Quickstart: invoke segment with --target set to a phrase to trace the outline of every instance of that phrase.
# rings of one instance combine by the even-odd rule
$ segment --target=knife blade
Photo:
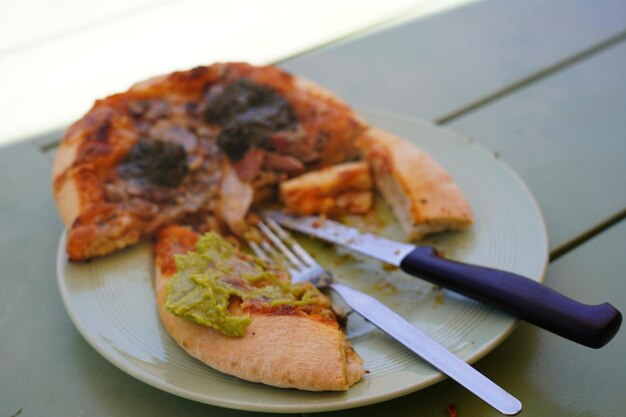
[[[278,212],[272,212],[268,215],[284,227],[340,245],[348,249],[399,267],[407,273],[486,304],[575,342],[593,348],[599,348],[607,344],[615,335],[621,326],[622,314],[610,304],[589,305],[578,302],[536,281],[511,272],[445,259],[431,246],[417,246],[392,240],[370,233],[363,233],[355,229],[334,221],[313,216],[305,217],[298,217]]]
[[[311,216],[309,217],[297,217],[278,212],[273,212],[269,215],[280,224],[286,227],[348,248],[359,253],[382,261],[395,266],[400,266],[402,259],[414,250],[416,246],[409,244],[395,241],[370,233],[363,233],[354,228],[346,226],[338,222]]]
[[[348,306],[376,326],[422,358],[431,365],[462,385],[504,415],[516,415],[523,409],[520,401],[451,352],[422,332],[409,322],[379,301],[368,295],[335,281],[330,284],[330,288],[341,296]]]

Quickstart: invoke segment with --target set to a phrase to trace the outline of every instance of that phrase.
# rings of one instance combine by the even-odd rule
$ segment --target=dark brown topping
[[[147,139],[142,138],[131,150],[119,168],[119,171],[123,178],[130,180],[137,180],[143,183],[166,186],[177,186],[182,180],[187,172],[186,152],[184,147],[178,143]]]
[[[188,129],[175,124],[167,120],[160,120],[150,127],[148,136],[151,138],[179,144],[183,146],[186,152],[191,152],[197,147],[197,136]]]
[[[152,100],[147,100],[129,101],[127,104],[128,108],[133,116],[142,118],[145,120],[153,121],[167,116],[171,109],[171,105],[167,100],[154,99]]]
[[[270,137],[272,133],[283,130],[293,130],[296,126],[297,122],[294,111],[289,102],[273,89],[257,84],[246,78],[240,78],[227,86],[215,85],[209,90],[204,103],[204,117],[209,122],[221,125],[222,129],[218,137],[218,144],[231,159],[237,160],[241,158],[249,148],[254,146],[269,149],[274,149]]]
[[[105,142],[109,139],[109,135],[111,126],[111,124],[109,120],[105,120],[95,131],[93,135],[93,137],[96,141]]]

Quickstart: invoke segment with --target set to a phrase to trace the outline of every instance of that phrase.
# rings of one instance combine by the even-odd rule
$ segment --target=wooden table
[[[546,220],[552,256],[545,283],[571,297],[590,304],[607,301],[626,312],[626,126],[626,17],[626,3],[619,1],[526,1],[483,1],[352,40],[338,42],[279,63],[334,90],[354,105],[379,108],[429,119],[476,140],[494,150],[521,175],[537,199]],[[75,330],[62,305],[55,280],[55,255],[62,227],[50,195],[51,156],[59,131],[1,149],[0,254],[3,290],[0,294],[0,416],[167,416],[234,415],[252,414],[199,404],[159,391],[123,373],[93,350]],[[626,411],[626,334],[623,330],[602,350],[587,349],[524,323],[504,342],[475,366],[522,400],[526,416],[620,416]],[[448,404],[454,404],[460,416],[489,416],[498,414],[455,383],[447,380],[426,389],[385,403],[327,414],[347,416],[380,415],[392,412],[398,416],[445,416]]]

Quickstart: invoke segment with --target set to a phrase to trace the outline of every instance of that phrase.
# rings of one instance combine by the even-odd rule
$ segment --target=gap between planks
[[[618,34],[562,60],[519,80],[480,99],[442,116],[435,119],[434,122],[438,124],[444,125],[461,117],[471,112],[481,108],[517,90],[548,77],[553,74],[576,64],[594,55],[604,51],[626,40],[626,31],[623,31]]]
[[[625,219],[626,219],[626,208],[602,222],[555,249],[550,254],[549,261],[550,263],[572,251],[613,226]]]

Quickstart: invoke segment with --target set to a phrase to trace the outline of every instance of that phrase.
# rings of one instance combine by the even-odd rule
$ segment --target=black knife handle
[[[609,303],[597,305],[586,305],[571,299],[531,279],[509,272],[449,260],[440,256],[434,248],[426,246],[418,247],[403,259],[400,266],[403,271],[506,312],[518,318],[573,341],[592,348],[600,348],[610,341],[619,329],[622,321],[622,314]]]

